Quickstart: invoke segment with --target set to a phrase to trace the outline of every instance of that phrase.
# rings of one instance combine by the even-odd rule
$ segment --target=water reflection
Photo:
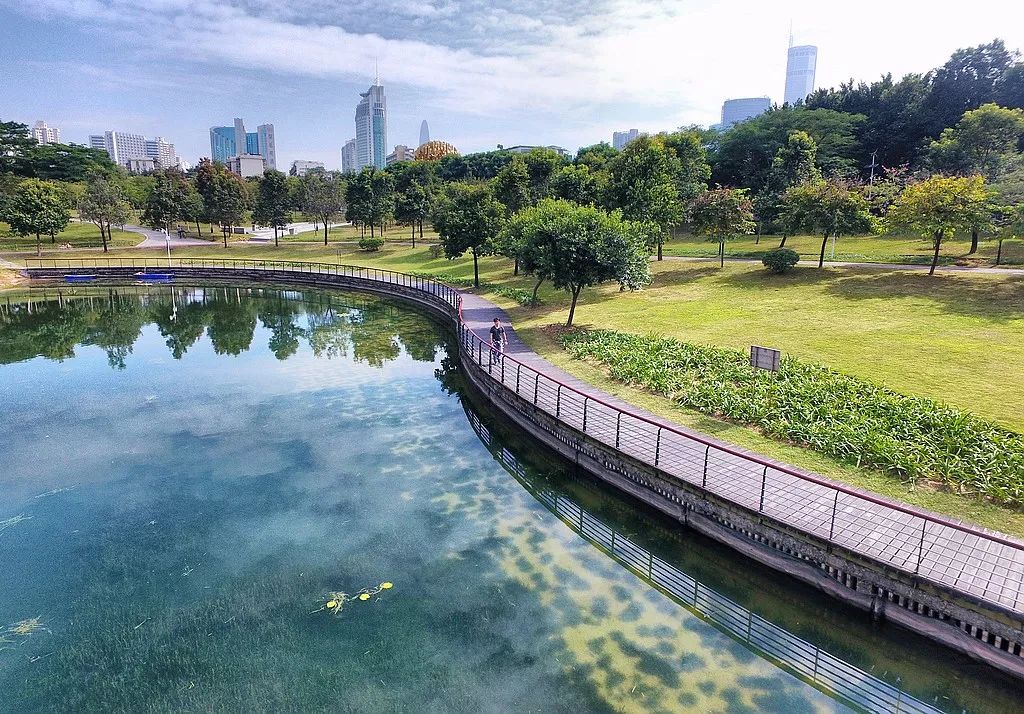
[[[445,341],[433,324],[383,299],[342,293],[308,293],[276,289],[225,287],[159,288],[146,286],[34,291],[27,295],[11,294],[0,308],[0,365],[40,356],[60,361],[74,357],[76,345],[95,346],[105,350],[111,368],[123,370],[146,323],[156,324],[173,358],[180,361],[205,334],[217,355],[237,356],[251,349],[258,322],[269,332],[268,348],[279,361],[293,356],[305,341],[315,356],[329,359],[351,355],[354,360],[378,368],[398,358],[403,349],[413,360],[432,362]]]

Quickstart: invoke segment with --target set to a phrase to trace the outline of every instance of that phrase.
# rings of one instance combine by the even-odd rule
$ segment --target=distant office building
[[[37,120],[31,130],[31,134],[39,144],[51,144],[60,143],[60,129],[48,126],[43,120]]]
[[[296,160],[292,162],[289,172],[290,176],[304,177],[310,170],[317,169],[324,169],[324,164],[318,161]]]
[[[154,171],[159,167],[155,159],[148,157],[142,157],[138,158],[129,158],[126,165],[129,172],[136,174],[142,174]]]
[[[234,156],[245,155],[250,156],[259,155],[263,157],[268,168],[276,169],[276,142],[273,124],[258,125],[256,132],[246,132],[243,120],[236,117],[232,126],[210,127],[211,157],[214,161],[226,163]]]
[[[568,156],[567,150],[562,147],[554,145],[543,146],[529,145],[515,145],[517,146],[506,147],[502,150],[513,153],[524,154],[528,153],[536,149],[547,149],[555,152],[560,156],[564,157]]]
[[[784,100],[786,104],[793,105],[803,100],[814,91],[817,54],[817,47],[809,45],[791,46],[788,51]]]
[[[386,165],[390,165],[397,162],[408,161],[412,161],[414,158],[414,150],[405,145],[396,145],[393,152],[386,157]]]
[[[356,138],[356,171],[367,165],[382,169],[386,166],[387,122],[387,108],[384,88],[376,78],[374,83],[367,91],[360,94],[362,99],[357,106],[355,116]]]
[[[180,166],[180,158],[177,156],[174,144],[168,142],[162,137],[158,137],[145,140],[145,156],[153,159],[158,168],[167,168],[176,166]]]
[[[727,129],[736,124],[766,112],[771,106],[771,100],[767,97],[755,97],[749,98],[728,99],[722,105],[720,129]]]
[[[621,151],[627,145],[638,137],[639,133],[637,129],[629,129],[631,130],[613,132],[613,147],[616,149]]]
[[[419,136],[419,145],[422,146],[430,141],[430,137],[428,125],[427,120],[424,119],[421,124]]]
[[[357,172],[357,160],[356,139],[350,139],[344,145],[341,152],[341,158],[342,172],[348,174],[352,174]]]
[[[250,155],[244,154],[231,157],[226,164],[229,171],[245,178],[262,176],[266,168],[266,161],[264,157],[260,155]]]
[[[101,135],[89,135],[89,147],[105,150],[113,163],[126,167],[131,159],[139,159],[148,157],[146,149],[146,140],[144,136],[125,132],[108,131]]]

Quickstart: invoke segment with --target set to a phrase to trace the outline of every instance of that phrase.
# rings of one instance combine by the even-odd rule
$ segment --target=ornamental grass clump
[[[562,344],[574,358],[595,361],[607,367],[614,378],[668,397],[683,406],[757,428],[773,438],[805,446],[840,460],[890,473],[910,482],[930,481],[963,494],[979,495],[996,502],[1017,506],[1024,505],[1024,436],[979,417],[929,399],[907,396],[858,378],[793,358],[783,358],[779,373],[751,369],[746,354],[734,350],[685,343],[678,340],[605,331],[574,330],[563,335]]]

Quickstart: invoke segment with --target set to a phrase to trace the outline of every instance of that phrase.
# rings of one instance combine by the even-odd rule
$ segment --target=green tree
[[[970,231],[972,227],[983,222],[984,213],[989,210],[990,196],[982,176],[950,177],[938,175],[907,186],[891,207],[887,219],[887,226],[891,229],[902,229],[931,240],[933,245],[933,258],[928,275],[934,275],[943,241],[961,231]]]
[[[85,192],[78,205],[80,217],[96,224],[100,229],[103,248],[104,253],[108,251],[108,242],[111,237],[111,224],[117,224],[122,225],[130,219],[130,206],[122,189],[100,174],[93,174],[89,179]]]
[[[610,213],[593,206],[581,206],[565,200],[545,199],[513,216],[503,233],[503,241],[517,246],[523,262],[524,269],[542,279],[550,279],[556,288],[570,293],[571,302],[566,326],[572,325],[579,296],[584,288],[609,281],[618,281],[623,288],[638,289],[649,282],[648,243],[653,226],[624,220],[620,211]]]
[[[608,176],[607,172],[593,170],[586,164],[564,166],[551,180],[551,189],[553,197],[574,202],[580,205],[596,205],[600,203],[607,186]]]
[[[550,182],[557,172],[567,163],[555,150],[544,148],[535,148],[522,156],[529,179],[530,203],[534,204],[543,198],[550,196]]]
[[[755,225],[753,218],[753,207],[745,189],[718,188],[706,191],[695,198],[692,204],[691,211],[692,220],[695,231],[698,235],[704,235],[719,244],[720,267],[724,267],[724,250],[725,242],[735,236],[753,232]]]
[[[688,130],[664,135],[658,137],[666,148],[674,157],[675,182],[681,203],[686,206],[699,194],[708,188],[708,183],[711,177],[711,171],[704,139],[698,131]]]
[[[494,195],[506,208],[509,215],[514,214],[531,204],[530,177],[525,160],[521,155],[515,155],[497,174],[493,181]]]
[[[266,169],[259,184],[254,211],[254,221],[261,225],[273,227],[274,232],[275,248],[279,245],[279,230],[287,225],[290,205],[290,199],[286,177],[284,173],[271,169]]]
[[[19,176],[29,176],[28,157],[37,144],[36,140],[30,135],[27,125],[15,122],[0,122],[0,174],[10,173]]]
[[[657,247],[658,260],[662,259],[664,237],[669,228],[679,223],[684,214],[676,181],[680,168],[673,152],[669,151],[659,139],[641,136],[629,144],[611,163],[608,196],[611,207],[620,209],[627,220],[650,223],[658,227],[654,237]]]
[[[430,163],[420,161],[393,163],[395,178],[395,220],[411,225],[412,247],[416,247],[416,232],[418,227],[421,240],[423,235],[423,223],[429,216],[433,206],[437,181]]]
[[[21,236],[36,235],[36,255],[41,255],[41,234],[55,234],[63,230],[69,221],[69,214],[65,193],[57,183],[35,179],[27,179],[18,184],[13,196],[6,206],[4,218],[16,234]]]
[[[196,230],[197,234],[201,234],[201,228],[200,221],[204,219],[208,213],[203,199],[192,182],[188,182],[182,201],[180,214],[182,219],[187,222],[194,222],[196,226]]]
[[[869,210],[868,202],[862,194],[840,179],[814,181],[790,187],[782,197],[783,222],[789,233],[806,232],[823,236],[820,251],[818,267],[822,269],[827,241],[830,235],[836,236],[866,232],[874,229],[874,220]]]
[[[309,171],[302,179],[302,186],[300,203],[302,212],[324,225],[324,246],[328,245],[329,223],[341,215],[345,211],[347,186],[344,179],[337,172]]]
[[[183,175],[175,169],[169,169],[155,173],[156,182],[152,191],[146,201],[142,217],[143,223],[150,228],[156,229],[170,230],[170,224],[176,221],[181,217],[188,190],[188,184]]]
[[[213,198],[212,205],[204,199],[204,203],[211,218],[221,225],[224,249],[228,247],[228,235],[234,227],[240,224],[249,201],[249,193],[245,182],[238,176],[226,170],[222,170],[216,173],[213,185]]]
[[[452,260],[462,256],[468,251],[472,253],[474,270],[474,286],[479,287],[479,274],[478,261],[479,257],[492,254],[495,248],[495,239],[505,222],[507,213],[504,205],[496,199],[489,184],[473,185],[462,183],[451,183],[435,209],[433,217],[433,224],[439,235],[442,248],[447,259]]]
[[[796,130],[789,133],[785,144],[778,149],[772,163],[773,180],[785,190],[786,188],[816,181],[822,177],[817,165],[817,143],[806,131]]]
[[[86,181],[90,175],[99,173],[111,179],[119,174],[119,169],[110,159],[106,151],[77,145],[51,144],[42,144],[32,147],[25,157],[24,169],[27,174],[41,179],[67,182]]]
[[[611,161],[618,155],[619,151],[605,141],[600,143],[586,147],[580,148],[576,156],[574,164],[579,165],[586,166],[593,171],[607,170]]]
[[[945,129],[938,140],[930,144],[929,153],[932,165],[943,172],[964,174],[981,173],[991,182],[996,181],[1017,154],[1024,135],[1024,110],[1006,108],[990,103],[965,113],[955,126]]]

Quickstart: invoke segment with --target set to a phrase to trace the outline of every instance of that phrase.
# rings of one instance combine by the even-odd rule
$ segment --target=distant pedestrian
[[[502,325],[499,318],[494,318],[493,323],[490,329],[490,362],[500,361],[508,342],[506,331]]]

